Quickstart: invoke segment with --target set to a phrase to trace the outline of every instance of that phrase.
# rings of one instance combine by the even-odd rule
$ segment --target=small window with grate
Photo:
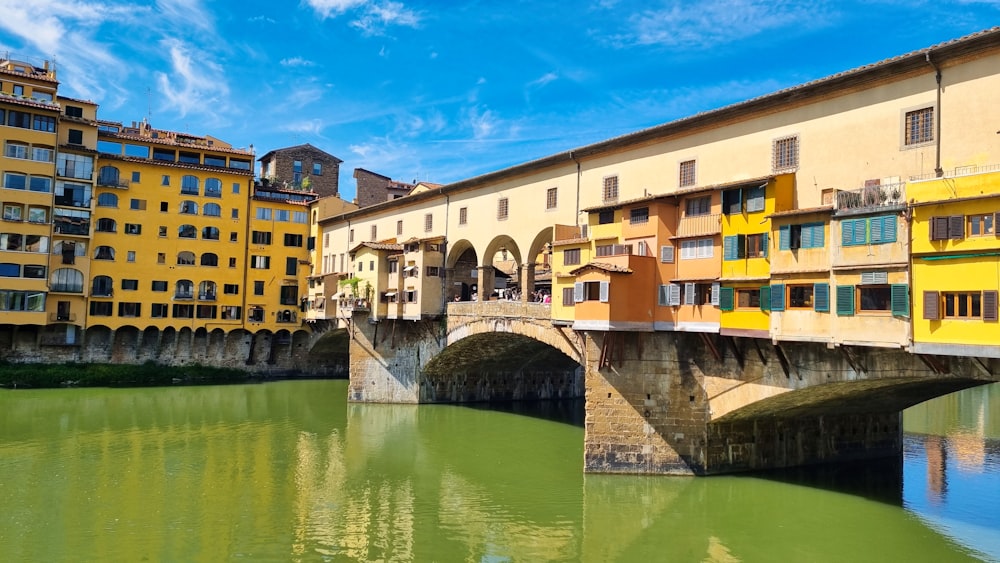
[[[546,194],[546,210],[555,209],[557,206],[557,196],[558,188],[548,188]]]
[[[799,141],[797,136],[790,136],[774,140],[773,144],[772,167],[774,171],[782,171],[797,168],[799,164]]]
[[[509,208],[509,202],[508,198],[504,197],[498,200],[497,211],[497,220],[505,220],[508,218]]]
[[[904,145],[908,146],[920,144],[933,141],[933,130],[934,112],[933,107],[927,107],[905,113],[904,122]]]
[[[619,184],[618,175],[613,176],[604,177],[603,184],[602,198],[604,202],[608,202],[617,201],[619,194]]]
[[[694,186],[696,183],[696,164],[695,160],[690,160],[679,163],[679,186],[682,187]]]

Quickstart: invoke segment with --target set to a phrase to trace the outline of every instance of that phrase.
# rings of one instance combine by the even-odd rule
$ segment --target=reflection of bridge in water
[[[830,347],[822,343],[782,342],[780,346],[764,339],[699,333],[587,331],[553,323],[547,304],[515,301],[449,302],[443,320],[365,322],[364,311],[355,311],[351,326],[351,401],[421,403],[570,398],[586,397],[585,469],[589,472],[706,474],[897,456],[902,452],[901,411],[928,399],[999,379],[998,375],[971,358],[945,358],[931,369],[921,357],[894,348]]]

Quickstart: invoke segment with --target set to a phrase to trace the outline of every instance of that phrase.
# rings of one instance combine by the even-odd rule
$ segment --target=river
[[[1000,384],[964,391],[913,408],[905,413],[905,451],[901,460],[872,465],[706,478],[583,475],[582,410],[579,403],[517,408],[515,412],[456,406],[348,405],[345,381],[310,380],[248,385],[132,389],[17,390],[0,392],[0,558],[4,561],[480,561],[716,561],[1000,561]]]

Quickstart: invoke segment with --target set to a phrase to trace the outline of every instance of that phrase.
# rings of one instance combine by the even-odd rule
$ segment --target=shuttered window
[[[814,305],[814,310],[817,312],[829,312],[830,308],[829,295],[829,283],[818,283],[814,285],[814,293],[813,297]]]
[[[733,235],[724,237],[723,242],[723,260],[728,261],[742,259],[746,257],[746,235]]]
[[[721,311],[732,311],[734,308],[734,295],[735,291],[734,288],[728,287],[722,287],[719,291],[719,307]]]
[[[836,289],[836,311],[838,316],[853,316],[855,312],[855,286],[851,285],[838,285]]]
[[[667,306],[670,304],[669,297],[669,286],[665,284],[658,285],[658,306]]]
[[[720,302],[720,293],[721,287],[719,283],[714,283],[711,285],[710,304],[714,306],[719,306]]]
[[[669,306],[679,306],[681,303],[681,287],[679,284],[675,284],[671,283],[673,284],[669,284]]]
[[[998,321],[998,291],[994,290],[988,290],[983,292],[983,308],[982,313],[984,321]]]
[[[782,284],[777,284],[770,286],[770,307],[772,311],[783,311],[785,307],[785,286]]]
[[[909,302],[908,285],[904,284],[894,284],[890,286],[891,292],[891,311],[893,316],[909,317]]]
[[[889,243],[896,242],[897,223],[896,216],[891,215],[870,218],[870,242],[873,244]]]
[[[861,285],[884,285],[888,283],[888,273],[885,271],[871,271],[869,272],[862,272],[861,277]]]
[[[575,282],[574,285],[574,302],[577,303],[583,302],[584,298],[584,286],[583,282]]]
[[[965,222],[964,216],[950,216],[948,219],[948,239],[959,240],[964,238]]]
[[[771,311],[771,286],[761,286],[760,289],[760,309],[763,311]]]
[[[949,221],[948,217],[931,217],[930,222],[930,240],[944,240],[948,238],[948,229]]]
[[[696,288],[694,283],[685,283],[684,286],[683,303],[686,305],[692,305],[696,304]]]
[[[601,281],[599,288],[599,301],[606,304],[609,300],[610,286],[610,281]]]
[[[845,220],[840,222],[842,240],[841,242],[842,246],[848,246],[863,245],[867,243],[867,228],[868,222],[864,219],[855,219],[851,220]]]
[[[927,320],[940,320],[940,297],[939,292],[933,291],[923,291],[923,318]]]
[[[673,263],[675,259],[675,248],[671,245],[665,245],[661,246],[660,253],[660,259],[662,263]]]

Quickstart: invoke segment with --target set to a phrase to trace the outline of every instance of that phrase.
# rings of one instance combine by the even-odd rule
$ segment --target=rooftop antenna
[[[147,121],[151,121],[151,90],[148,86],[147,89]]]

